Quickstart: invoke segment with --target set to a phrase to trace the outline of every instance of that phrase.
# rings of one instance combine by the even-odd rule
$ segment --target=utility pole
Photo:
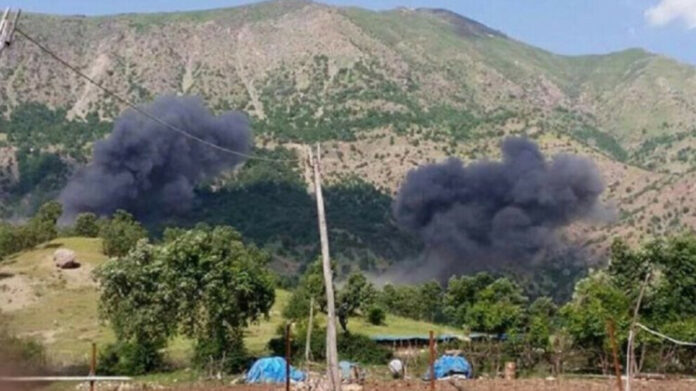
[[[312,156],[311,148],[308,148],[310,163],[313,167],[315,195],[317,204],[318,221],[321,245],[323,273],[327,303],[327,326],[326,345],[327,367],[327,375],[331,391],[340,391],[341,387],[341,381],[338,369],[338,361],[336,337],[335,312],[334,291],[333,287],[332,274],[329,252],[328,234],[324,206],[321,183],[321,172],[320,161],[321,157],[320,144],[316,143],[316,157]]]
[[[634,311],[632,320],[630,325],[627,343],[626,364],[626,368],[625,391],[631,391],[631,382],[632,372],[631,368],[633,363],[633,344],[636,332],[635,330],[636,324],[638,320],[640,307],[651,275],[651,269],[646,274],[645,278],[641,286]]]
[[[2,52],[5,48],[10,46],[13,41],[14,37],[15,30],[21,13],[21,9],[14,14],[14,18],[10,21],[10,9],[8,6],[5,10],[0,21],[0,52]]]

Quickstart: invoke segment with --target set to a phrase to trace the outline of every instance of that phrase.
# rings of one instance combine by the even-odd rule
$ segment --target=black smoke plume
[[[592,160],[566,154],[560,154],[547,161],[535,143],[523,138],[507,138],[502,143],[502,161],[480,161],[465,165],[458,159],[452,158],[442,163],[422,166],[409,172],[398,194],[393,207],[394,216],[399,225],[419,236],[425,244],[424,262],[417,271],[422,277],[446,279],[453,274],[482,270],[521,270],[548,259],[557,259],[560,255],[573,253],[559,237],[558,229],[580,219],[599,217],[605,212],[599,198],[605,187]]]
[[[127,110],[115,122],[113,130],[108,137],[95,143],[91,163],[76,172],[58,197],[65,208],[62,221],[72,221],[79,212],[91,212],[101,215],[109,215],[117,209],[125,209],[140,217],[181,212],[190,207],[194,187],[199,183],[239,164],[243,159],[236,155],[225,152],[182,135],[132,110]],[[143,107],[145,111],[180,129],[216,145],[234,151],[245,153],[250,150],[252,143],[248,119],[243,113],[229,112],[216,116],[210,113],[199,97],[159,97],[152,103]]]

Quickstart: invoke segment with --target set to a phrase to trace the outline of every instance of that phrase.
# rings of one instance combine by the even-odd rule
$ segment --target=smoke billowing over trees
[[[76,172],[59,196],[64,208],[63,220],[72,221],[79,212],[92,212],[99,215],[108,215],[119,209],[124,209],[140,217],[147,215],[152,209],[164,213],[177,213],[189,208],[195,186],[202,181],[213,177],[222,171],[236,166],[243,160],[240,156],[222,151],[182,135],[132,110],[128,110],[115,121],[114,129],[107,138],[95,143],[91,163]],[[248,119],[245,115],[237,112],[229,112],[216,116],[206,109],[201,99],[193,97],[159,97],[143,110],[188,133],[218,146],[241,153],[249,152],[252,142]]]
[[[502,143],[502,161],[479,161],[466,165],[458,159],[453,158],[441,163],[422,166],[409,173],[397,196],[394,206],[394,217],[402,227],[420,236],[426,245],[426,261],[433,274],[424,277],[446,277],[454,273],[537,262],[551,256],[553,252],[564,251],[557,230],[578,220],[602,215],[605,211],[598,198],[605,188],[599,173],[591,160],[572,155],[560,154],[547,161],[535,143],[523,138],[507,138]]]

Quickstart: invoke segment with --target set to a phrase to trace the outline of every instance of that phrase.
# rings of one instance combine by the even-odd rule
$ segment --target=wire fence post
[[[632,359],[633,353],[633,343],[636,332],[635,328],[639,317],[639,312],[644,295],[651,275],[651,271],[648,271],[646,274],[640,289],[629,330],[627,343],[626,364],[626,372],[625,391],[631,391],[631,378],[632,374],[631,367],[633,363]]]
[[[619,391],[623,391],[623,385],[621,377],[621,371],[618,354],[618,349],[616,340],[615,335],[615,324],[613,319],[607,319],[607,329],[610,340],[612,350],[613,360],[614,367],[617,380],[617,387]]]
[[[435,390],[435,374],[434,367],[435,355],[434,338],[434,334],[433,330],[430,330],[429,335],[429,342],[430,360],[429,364],[430,370],[430,390],[433,391]]]
[[[285,370],[286,374],[285,383],[285,390],[290,391],[290,368],[291,346],[291,323],[287,323],[285,329],[285,353],[286,357]]]
[[[94,377],[96,374],[96,343],[92,341],[91,350],[91,357],[90,370],[90,374],[89,372],[90,377]],[[94,380],[90,380],[90,391],[94,391],[94,386],[95,382]]]

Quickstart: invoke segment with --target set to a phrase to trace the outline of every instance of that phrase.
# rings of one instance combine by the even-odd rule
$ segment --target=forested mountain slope
[[[496,158],[501,137],[514,134],[535,138],[545,153],[572,152],[593,157],[609,187],[604,198],[618,209],[614,222],[576,226],[567,233],[574,240],[600,252],[618,235],[632,240],[692,226],[696,221],[696,201],[693,184],[696,162],[696,68],[638,49],[602,55],[568,57],[532,47],[465,17],[444,10],[404,9],[376,12],[355,8],[339,8],[306,1],[284,0],[210,11],[152,14],[130,14],[101,17],[26,15],[20,27],[108,88],[141,104],[163,94],[192,94],[201,96],[214,111],[240,109],[250,115],[256,139],[256,153],[272,156],[301,155],[301,144],[322,141],[328,178],[327,205],[337,259],[348,268],[376,269],[418,255],[421,246],[395,227],[390,216],[391,198],[410,168],[454,155],[465,160]],[[105,136],[124,106],[53,61],[20,36],[14,46],[0,57],[0,184],[5,217],[23,216],[43,200],[54,197],[74,167],[89,160],[92,142]],[[315,219],[301,164],[249,163],[241,169],[199,189],[194,209],[188,214],[150,224],[155,230],[168,223],[191,225],[199,221],[236,225],[245,236],[274,251],[280,264],[292,270],[315,255]]]

